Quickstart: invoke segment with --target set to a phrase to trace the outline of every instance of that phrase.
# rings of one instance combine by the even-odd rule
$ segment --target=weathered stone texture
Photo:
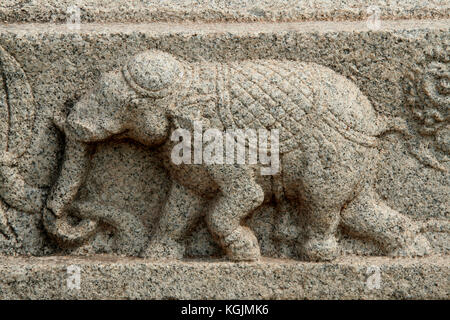
[[[225,2],[217,1],[114,1],[100,6],[93,0],[80,3],[81,25],[66,24],[69,1],[3,1],[0,5],[0,133],[0,254],[6,257],[1,263],[0,298],[253,298],[275,299],[324,298],[425,298],[448,298],[450,292],[448,263],[450,224],[449,220],[450,70],[450,9],[446,1],[377,1],[382,19],[378,27],[367,21],[367,6],[355,1],[274,1]],[[178,128],[193,130],[198,122],[205,128],[280,129],[280,171],[265,177],[261,165],[175,165],[170,153],[175,144],[168,138]],[[83,271],[83,289],[75,293],[63,289],[67,267],[79,263]],[[367,267],[380,266],[383,286],[378,291],[365,288]]]

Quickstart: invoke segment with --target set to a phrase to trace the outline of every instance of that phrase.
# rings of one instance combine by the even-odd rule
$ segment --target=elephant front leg
[[[261,205],[264,199],[264,193],[260,185],[256,183],[252,172],[247,166],[231,165],[225,165],[221,166],[209,166],[208,171],[220,189],[207,214],[207,222],[211,232],[218,240],[231,260],[240,261],[251,261],[258,260],[260,256],[260,251],[257,239],[253,232],[247,227],[241,225],[241,221],[252,211]]]
[[[203,206],[203,200],[198,196],[189,191],[186,187],[175,181],[173,181],[166,201],[162,209],[160,219],[157,227],[144,256],[150,258],[166,258],[181,259],[184,257],[185,247],[184,240],[188,232],[200,214]]]

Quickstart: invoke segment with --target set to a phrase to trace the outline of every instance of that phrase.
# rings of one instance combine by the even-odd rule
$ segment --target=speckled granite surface
[[[447,299],[449,290],[449,278],[442,276],[449,273],[449,259],[435,256],[417,259],[402,259],[346,257],[331,263],[313,263],[271,259],[264,259],[260,262],[248,263],[235,263],[223,261],[155,261],[98,256],[93,258],[65,257],[25,258],[4,258],[1,264],[0,299],[173,299]],[[80,284],[70,289],[66,285],[69,278],[67,271],[69,266],[80,268]],[[366,272],[371,268],[379,268],[381,276],[380,286],[367,286],[372,271]]]
[[[368,7],[349,0],[341,3],[323,1],[290,2],[116,1],[99,6],[96,0],[79,3],[81,25],[65,24],[70,1],[2,1],[0,9],[0,53],[0,270],[0,298],[256,298],[273,299],[334,298],[447,299],[450,291],[448,263],[450,223],[449,128],[449,67],[450,21],[448,4],[443,1],[377,3],[382,21],[366,20]],[[198,123],[224,131],[230,128],[280,130],[280,171],[266,177],[258,175],[261,166],[174,165],[168,136],[176,129],[191,129]],[[69,265],[81,265],[81,290],[73,293],[63,286]],[[375,273],[380,281],[376,290],[368,289],[368,280]]]
[[[0,6],[0,21],[11,23],[16,22],[65,22],[67,17],[66,13],[68,7],[75,5],[81,9],[83,21],[88,22],[181,22],[185,21],[200,22],[240,22],[263,21],[269,22],[278,21],[308,21],[327,20],[340,21],[365,19],[369,14],[367,10],[369,6],[376,6],[380,8],[380,17],[387,20],[408,19],[437,19],[448,18],[450,11],[449,1],[441,0],[393,0],[389,1],[381,0],[374,0],[369,3],[353,0],[250,0],[246,1],[234,0],[85,0],[81,1],[71,0],[3,0]]]

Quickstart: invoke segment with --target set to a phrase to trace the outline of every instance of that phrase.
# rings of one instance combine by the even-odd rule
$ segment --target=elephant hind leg
[[[337,227],[339,223],[339,210],[337,206],[327,207],[323,207],[316,205],[310,205],[304,213],[305,223],[305,233],[304,237],[298,239],[297,250],[299,256],[308,261],[330,261],[335,259],[339,253],[339,247],[335,235]]]
[[[300,219],[304,225],[303,232],[298,239],[297,250],[299,256],[306,260],[313,261],[329,261],[337,257],[339,253],[339,248],[336,238],[336,232],[340,217],[340,211],[345,202],[351,197],[354,191],[354,187],[361,179],[358,170],[349,170],[349,163],[351,154],[335,152],[340,148],[339,140],[335,144],[325,142],[320,143],[314,139],[305,140],[302,149],[296,150],[284,155],[282,159],[284,189],[287,196],[298,204]]]
[[[197,218],[201,216],[201,210],[203,207],[203,199],[191,192],[181,184],[176,181],[173,181],[167,198],[162,209],[160,219],[149,245],[143,256],[147,258],[183,259],[185,251],[185,245],[183,242],[188,232],[194,225]]]
[[[386,205],[376,194],[371,186],[367,186],[342,210],[341,217],[342,223],[345,229],[358,236],[376,241],[388,255],[395,256],[422,256],[428,254],[431,250],[428,242],[424,236],[419,233],[419,229],[415,222]]]

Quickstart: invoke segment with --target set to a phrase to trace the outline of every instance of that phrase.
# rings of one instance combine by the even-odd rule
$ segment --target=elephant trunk
[[[89,164],[89,145],[67,138],[66,145],[61,171],[59,177],[51,191],[47,200],[47,206],[44,210],[44,215],[43,219],[45,227],[49,233],[57,238],[61,243],[72,244],[82,242],[88,239],[97,229],[97,221],[89,219],[85,219],[76,225],[70,224],[69,212],[71,204],[75,199],[81,186],[84,182]]]

